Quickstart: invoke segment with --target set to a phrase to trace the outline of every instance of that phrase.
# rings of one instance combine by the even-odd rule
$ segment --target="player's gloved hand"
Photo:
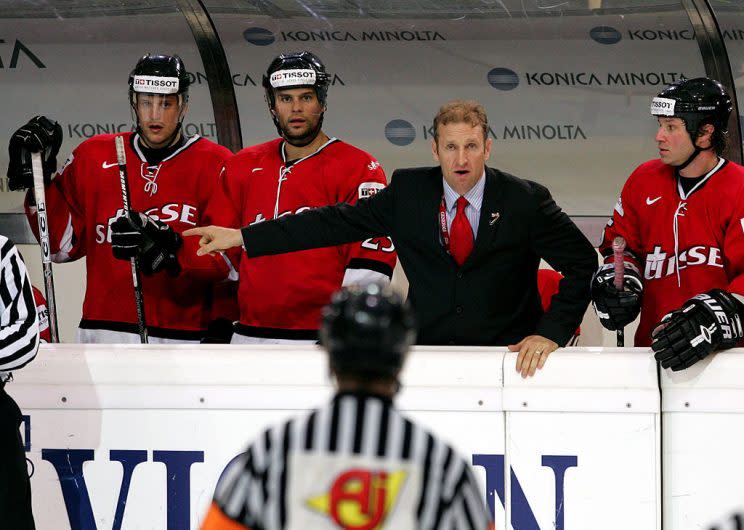
[[[204,344],[230,344],[233,333],[233,322],[226,318],[217,318],[209,323],[204,338],[202,338],[200,342]]]
[[[603,327],[609,330],[616,330],[621,329],[635,320],[640,312],[643,288],[643,284],[638,270],[632,263],[624,262],[624,271],[623,290],[619,291],[614,285],[614,264],[610,263],[601,266],[594,274],[591,281],[591,296],[595,311]]]
[[[742,337],[741,304],[731,293],[717,288],[706,293],[698,295],[685,302],[681,308],[666,315],[657,325],[652,335],[653,340],[652,345],[656,360],[660,362],[663,367],[678,371],[691,366],[715,351],[736,346]]]
[[[182,237],[169,226],[144,214],[134,211],[130,211],[116,219],[111,226],[111,237],[113,254],[116,258],[126,260],[136,257],[144,275],[151,275],[164,269],[172,276],[178,276],[181,269],[176,254],[182,243]]]
[[[61,126],[55,121],[50,120],[44,116],[36,116],[12,134],[9,144],[8,186],[10,190],[19,190],[33,187],[33,176],[31,162],[31,153],[39,151],[42,155],[42,162],[45,184],[49,184],[52,174],[57,170],[57,162],[56,157],[58,153],[63,139]]]

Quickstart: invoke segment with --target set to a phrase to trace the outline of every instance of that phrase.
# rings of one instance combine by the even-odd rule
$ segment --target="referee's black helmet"
[[[389,288],[376,283],[361,287],[357,286],[343,289],[335,294],[330,303],[323,309],[320,333],[320,343],[329,351],[331,367],[336,373],[376,377],[396,377],[403,365],[406,354],[410,347],[414,343],[416,334],[413,314],[408,304]]]

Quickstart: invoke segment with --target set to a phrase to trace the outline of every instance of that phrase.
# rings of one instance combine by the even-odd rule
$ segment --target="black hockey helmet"
[[[305,87],[309,86],[314,88],[319,101],[325,108],[328,88],[330,84],[330,77],[320,59],[314,54],[308,51],[301,51],[281,54],[272,61],[263,77],[262,81],[268,106],[273,111],[275,107],[275,89]]]
[[[722,133],[727,132],[729,115],[733,107],[731,99],[722,85],[718,81],[705,77],[690,79],[682,79],[674,83],[663,90],[652,100],[651,109],[651,115],[658,117],[676,117],[681,119],[685,122],[687,131],[694,142],[702,125],[711,124]]]
[[[190,77],[181,58],[177,55],[152,54],[148,53],[141,57],[129,75],[129,91],[130,103],[134,104],[134,93],[182,94],[185,103],[188,98],[188,90],[190,83]]]
[[[323,309],[320,333],[320,343],[329,351],[331,367],[336,373],[395,378],[403,365],[405,357],[416,336],[413,313],[409,306],[402,298],[387,287],[373,283],[366,286],[345,288],[335,294],[329,304]]]

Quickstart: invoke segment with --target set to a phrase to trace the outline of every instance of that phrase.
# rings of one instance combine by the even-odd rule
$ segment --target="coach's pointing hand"
[[[207,226],[194,228],[187,230],[182,233],[183,236],[201,236],[199,243],[200,247],[197,251],[197,255],[201,256],[227,250],[231,248],[243,245],[242,235],[239,229],[234,229],[216,226]]]

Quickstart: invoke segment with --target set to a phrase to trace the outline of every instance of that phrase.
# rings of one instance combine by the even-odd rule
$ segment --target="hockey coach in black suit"
[[[359,241],[368,245],[380,244],[373,238],[391,236],[410,285],[409,298],[419,321],[418,343],[432,345],[500,345],[519,352],[516,369],[527,377],[543,366],[549,354],[571,338],[588,305],[590,278],[597,266],[597,255],[591,244],[554,201],[546,187],[485,166],[491,148],[486,113],[478,102],[457,100],[445,104],[434,119],[433,156],[440,166],[395,170],[389,186],[354,206],[339,204],[244,227],[241,231],[217,227],[204,227],[185,231],[185,235],[202,235],[200,253],[214,252],[244,244],[249,258]],[[547,313],[542,313],[536,277],[541,258],[565,276]]]

